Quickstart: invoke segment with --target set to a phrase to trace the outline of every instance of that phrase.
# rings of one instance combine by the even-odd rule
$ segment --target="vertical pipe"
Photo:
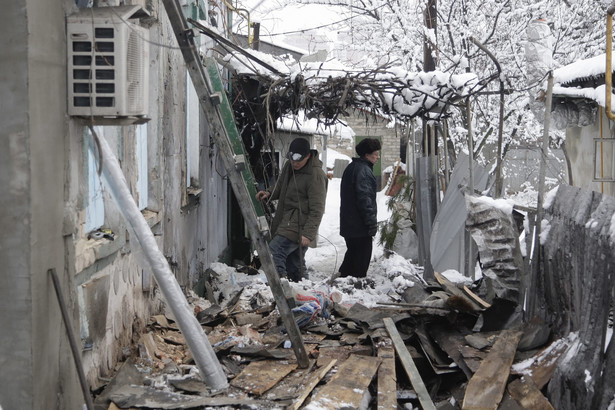
[[[469,165],[469,195],[474,195],[474,153],[473,136],[471,110],[470,99],[469,96],[466,100],[466,111],[468,135]],[[474,254],[472,238],[468,229],[466,227],[465,232],[465,240],[467,253],[466,254],[466,276],[471,277],[474,282],[475,278]]]
[[[174,316],[206,384],[214,390],[221,390],[228,387],[226,376],[200,324],[194,315],[179,285],[168,264],[167,260],[158,247],[154,236],[145,219],[139,210],[131,194],[117,159],[103,136],[97,136],[93,128],[91,127],[92,134],[98,141],[103,163],[103,175],[115,201],[127,224],[134,233],[134,238],[141,249]]]
[[[93,410],[95,409],[93,401],[82,365],[80,353],[77,343],[76,337],[74,333],[66,305],[57,275],[55,269],[49,269],[48,272],[51,275],[64,323],[73,357],[76,367],[80,384],[84,398],[86,410]]]
[[[615,12],[615,1],[607,8],[606,35],[606,54],[605,77],[605,111],[608,118],[615,121],[615,115],[613,115],[611,107],[612,79],[612,37],[613,15]]]
[[[551,70],[548,74],[547,92],[543,138],[541,149],[541,161],[539,173],[539,188],[537,202],[537,208],[534,232],[534,247],[532,255],[532,276],[528,291],[528,318],[534,317],[536,309],[536,297],[538,293],[537,287],[538,283],[539,264],[541,257],[540,244],[541,224],[543,213],[543,202],[545,187],[546,163],[549,141],[549,133],[551,112],[553,84],[553,73]]]
[[[449,171],[448,166],[449,166],[448,151],[448,123],[446,119],[444,119],[443,122],[443,129],[444,149],[443,147],[444,153],[444,167],[445,179],[444,177],[445,185],[445,189],[447,189],[450,181]]]

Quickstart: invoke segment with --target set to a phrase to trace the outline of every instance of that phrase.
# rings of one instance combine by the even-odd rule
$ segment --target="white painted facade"
[[[0,234],[0,329],[0,409],[81,408],[84,401],[49,269],[57,272],[77,340],[88,384],[93,390],[102,386],[124,356],[123,349],[134,344],[133,336],[144,329],[151,314],[162,311],[164,304],[155,282],[105,185],[96,175],[96,156],[89,155],[90,133],[85,121],[67,115],[67,54],[66,17],[79,10],[73,0],[34,1],[6,3],[0,16],[0,50],[0,83],[2,136],[0,140],[0,218],[4,228]],[[199,110],[190,109],[185,65],[160,0],[148,2],[149,17],[139,23],[149,31],[148,67],[149,121],[143,125],[107,125],[94,128],[116,153],[131,192],[157,238],[158,243],[182,288],[193,288],[211,262],[221,260],[228,248],[229,190],[215,145],[210,142],[207,124]],[[92,238],[90,234],[100,228],[111,230],[115,240]],[[187,14],[195,11],[189,2],[184,2]]]

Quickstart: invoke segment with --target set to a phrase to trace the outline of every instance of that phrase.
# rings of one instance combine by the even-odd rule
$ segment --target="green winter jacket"
[[[316,247],[318,230],[325,208],[327,185],[328,180],[322,168],[322,162],[318,157],[318,150],[311,150],[311,156],[304,167],[297,171],[293,170],[289,160],[284,164],[277,183],[270,189],[271,195],[271,200],[279,200],[271,228],[271,236],[280,235],[298,243],[301,235],[311,240],[310,247]]]

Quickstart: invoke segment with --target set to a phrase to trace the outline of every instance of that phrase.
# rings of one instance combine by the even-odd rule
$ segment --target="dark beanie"
[[[359,157],[363,157],[365,155],[381,149],[381,144],[379,140],[374,138],[365,138],[357,144],[355,150]]]
[[[304,138],[296,138],[291,142],[288,153],[287,158],[296,161],[300,161],[304,159],[310,152],[310,143]]]

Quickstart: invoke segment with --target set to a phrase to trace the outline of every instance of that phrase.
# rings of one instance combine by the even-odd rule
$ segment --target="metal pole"
[[[79,350],[67,310],[66,305],[55,269],[49,269],[48,272],[51,275],[57,297],[64,323],[66,328],[70,346],[78,374],[79,379],[86,406],[88,410],[94,410],[94,404],[83,369]]]
[[[97,137],[92,127],[92,133],[98,141],[102,156],[104,178],[110,190],[115,201],[127,224],[134,233],[134,239],[140,247],[173,314],[199,369],[204,381],[214,390],[221,390],[228,387],[227,378],[200,324],[194,315],[175,277],[172,272],[164,255],[160,250],[153,234],[147,222],[133,199],[122,171],[117,159],[103,136]]]
[[[539,186],[537,202],[537,208],[534,232],[534,246],[532,256],[532,276],[528,292],[528,314],[531,319],[535,315],[536,307],[536,302],[539,268],[539,263],[541,258],[540,245],[541,224],[543,215],[543,201],[545,188],[546,168],[546,161],[549,144],[549,133],[552,102],[553,80],[553,71],[548,72],[547,92],[543,138],[541,149],[541,161],[539,173]]]
[[[470,99],[469,96],[466,100],[466,112],[468,133],[469,167],[469,195],[474,195],[474,155],[473,136],[471,110]],[[465,234],[465,239],[467,252],[466,257],[466,276],[470,276],[474,282],[475,278],[475,269],[473,255],[474,257],[474,252],[472,238],[469,230],[466,227]]]

